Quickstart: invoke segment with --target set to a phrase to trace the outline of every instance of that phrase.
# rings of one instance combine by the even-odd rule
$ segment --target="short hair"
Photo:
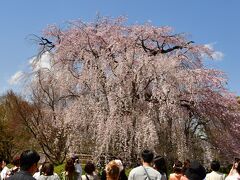
[[[205,169],[198,161],[194,160],[190,163],[190,164],[189,168],[186,170],[185,174],[189,180],[202,180],[204,179],[206,175],[206,171]]]
[[[105,169],[106,171],[106,173],[107,179],[111,180],[118,179],[118,178],[120,174],[120,169],[117,163],[113,160],[111,161],[107,164]]]
[[[87,174],[92,174],[95,170],[95,166],[92,162],[88,161],[86,164],[84,169]]]
[[[42,167],[41,171],[44,175],[49,176],[53,175],[54,171],[54,167],[52,163],[48,162],[44,162],[42,166]]]
[[[27,150],[23,152],[22,153],[20,157],[20,169],[25,171],[29,170],[30,167],[36,163],[37,164],[40,159],[40,157],[38,153],[34,150]]]
[[[211,162],[211,169],[214,171],[219,171],[220,167],[220,165],[219,161],[215,160]]]
[[[166,159],[165,161],[164,157],[158,156],[156,156],[153,161],[154,161],[154,165],[157,171],[158,171],[162,174],[165,174],[163,173],[167,174],[167,170]]]
[[[144,162],[151,163],[153,161],[154,155],[152,151],[148,150],[143,150],[141,154],[141,156]]]

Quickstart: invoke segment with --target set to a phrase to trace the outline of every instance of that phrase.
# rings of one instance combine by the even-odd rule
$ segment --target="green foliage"
[[[54,172],[58,174],[61,179],[63,173],[65,170],[65,163],[58,165],[54,167]],[[85,164],[81,164],[82,170],[83,170],[82,174],[85,174],[84,168],[85,166]]]
[[[126,169],[125,168],[125,172],[127,176],[128,176],[130,172],[132,169],[130,168]]]
[[[36,141],[33,140],[33,137],[24,123],[21,117],[18,112],[18,108],[22,107],[24,105],[28,104],[27,102],[23,100],[21,96],[16,95],[14,92],[10,91],[4,95],[0,97],[0,133],[0,156],[9,160],[10,161],[12,160],[14,156],[19,155],[23,150],[27,149],[32,148],[36,149],[37,146]],[[28,111],[26,111],[26,114],[28,114]]]
[[[226,175],[229,174],[230,171],[232,167],[232,164],[229,164],[229,165],[221,167],[219,171],[220,172],[226,174]]]
[[[60,177],[61,175],[61,174],[64,170],[65,164],[61,164],[54,167],[54,172],[58,174]]]

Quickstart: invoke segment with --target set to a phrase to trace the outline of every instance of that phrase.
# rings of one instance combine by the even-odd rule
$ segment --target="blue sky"
[[[9,81],[14,74],[19,71],[26,71],[29,65],[28,62],[37,52],[36,44],[29,40],[29,34],[41,35],[43,29],[52,24],[57,24],[62,26],[69,20],[81,19],[84,21],[93,21],[97,13],[103,16],[107,16],[116,17],[124,14],[128,19],[128,23],[143,23],[149,21],[154,25],[159,26],[163,26],[167,25],[173,27],[176,33],[186,32],[190,35],[190,39],[200,44],[211,44],[215,50],[223,53],[224,57],[220,60],[209,63],[206,65],[224,71],[228,77],[228,84],[227,88],[238,95],[240,95],[240,19],[240,0],[158,0],[89,0],[85,1],[77,0],[6,0],[1,0],[0,5],[0,95],[10,89],[17,90],[17,86],[9,84]]]

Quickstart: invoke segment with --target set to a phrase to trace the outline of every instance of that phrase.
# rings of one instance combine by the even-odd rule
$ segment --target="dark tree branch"
[[[153,40],[151,40],[157,44],[157,47],[155,48],[151,48],[147,47],[146,43],[144,42],[148,39],[140,39],[141,43],[141,45],[143,49],[147,54],[148,52],[150,56],[155,56],[160,53],[163,54],[165,54],[173,51],[179,49],[187,48],[188,45],[195,42],[191,41],[190,41],[183,45],[178,45],[171,47],[167,48],[169,49],[164,49],[164,48],[166,45],[165,39],[163,42],[161,46],[160,47],[159,41]],[[138,38],[137,40],[139,40]]]

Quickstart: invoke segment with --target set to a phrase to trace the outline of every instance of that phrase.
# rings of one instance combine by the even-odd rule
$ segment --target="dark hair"
[[[160,156],[156,156],[153,161],[154,161],[154,164],[157,171],[158,171],[163,175],[165,173],[167,177],[167,167],[166,162],[164,158]]]
[[[219,161],[213,160],[215,161],[212,161],[211,165],[211,169],[214,171],[219,171],[220,167],[220,165]]]
[[[84,169],[87,174],[92,174],[95,170],[95,166],[92,162],[88,161],[86,164]]]
[[[79,159],[77,155],[75,155],[70,158],[74,161],[73,162],[79,163]]]
[[[240,173],[240,162],[238,162],[238,164],[236,168],[236,170],[238,173],[239,175]]]
[[[17,156],[12,160],[12,164],[16,166],[20,166],[20,158],[21,157]]]
[[[76,179],[75,178],[76,172],[75,171],[74,160],[71,158],[67,160],[65,166],[65,170],[67,173],[67,179],[72,180]]]
[[[2,161],[3,161],[7,164],[5,165],[9,164],[9,160],[7,159],[2,159]]]
[[[73,159],[71,158],[67,160],[65,167],[65,172],[66,170],[69,174],[73,174],[75,172],[75,168]]]
[[[190,164],[190,160],[188,159],[186,159],[183,164],[182,173],[185,175],[186,170],[189,168]]]
[[[44,175],[49,176],[53,175],[54,169],[54,167],[52,163],[48,162],[44,162],[42,166],[42,167],[41,171]]]
[[[40,159],[40,157],[38,153],[34,150],[27,150],[23,152],[22,153],[20,157],[20,169],[26,171],[33,165],[36,163],[37,164]]]
[[[143,150],[141,154],[141,156],[144,162],[151,163],[153,160],[154,155],[152,151],[148,150]]]
[[[205,168],[197,161],[195,160],[191,162],[189,168],[187,169],[185,174],[189,180],[202,180],[204,179],[206,175],[206,171]]]
[[[181,161],[177,160],[174,162],[173,169],[174,173],[182,173],[183,165]]]
[[[240,158],[236,158],[238,157],[234,158],[234,162],[237,163],[239,163],[240,162]]]

